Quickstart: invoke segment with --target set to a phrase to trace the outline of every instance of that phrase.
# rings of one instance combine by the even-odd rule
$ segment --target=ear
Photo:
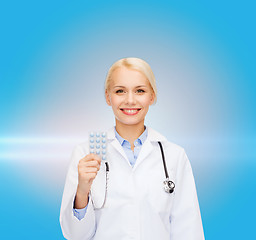
[[[155,92],[152,91],[151,95],[150,104],[151,106],[154,102],[155,98]]]
[[[106,89],[105,91],[105,96],[106,102],[110,107],[111,105],[111,103],[109,93]]]

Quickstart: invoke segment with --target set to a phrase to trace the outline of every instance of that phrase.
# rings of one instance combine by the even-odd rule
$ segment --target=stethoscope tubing
[[[163,183],[164,184],[164,188],[165,192],[169,193],[173,193],[175,186],[174,182],[170,180],[169,181],[169,176],[166,164],[165,157],[162,144],[159,140],[158,143],[159,144],[162,156],[162,158],[166,179]]]
[[[162,156],[163,166],[164,166],[164,170],[166,178],[167,179],[169,179],[169,176],[166,165],[165,157],[163,149],[162,144],[159,140],[158,143],[159,144]]]

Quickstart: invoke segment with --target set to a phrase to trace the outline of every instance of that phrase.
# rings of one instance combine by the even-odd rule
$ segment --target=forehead
[[[143,85],[150,86],[150,84],[148,80],[145,75],[140,72],[141,71],[125,68],[127,67],[120,67],[113,71],[111,78],[112,80],[111,82],[113,83],[110,85],[128,86],[126,87],[130,86]]]

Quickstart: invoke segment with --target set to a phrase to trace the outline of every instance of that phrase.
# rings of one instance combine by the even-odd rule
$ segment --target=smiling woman
[[[63,235],[68,239],[128,239],[153,240],[157,239],[166,240],[203,240],[204,236],[195,184],[191,166],[184,149],[169,141],[159,133],[144,124],[149,107],[156,101],[156,87],[154,75],[149,65],[141,59],[135,58],[126,58],[118,61],[110,68],[105,84],[105,95],[107,104],[112,107],[115,118],[115,127],[109,130],[104,137],[104,144],[107,143],[107,161],[103,160],[97,154],[91,153],[88,148],[88,143],[82,143],[74,150],[71,164],[67,176],[61,208],[60,219]],[[101,208],[96,208],[94,202],[104,202]],[[163,168],[166,178],[164,182]]]
[[[119,134],[124,135],[122,134],[128,130],[126,129],[137,129],[139,136],[144,130],[144,120],[147,113],[150,105],[153,104],[155,98],[155,94],[149,82],[145,76],[140,72],[136,70],[128,69],[125,67],[120,67],[112,73],[111,82],[108,89],[106,89],[106,100],[109,106],[111,106],[116,120],[116,128]],[[129,136],[132,147],[132,150],[134,146],[132,142],[136,139],[132,139],[133,135]]]

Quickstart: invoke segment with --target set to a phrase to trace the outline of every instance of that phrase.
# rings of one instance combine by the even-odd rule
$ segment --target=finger
[[[89,167],[91,168],[86,168],[85,172],[86,174],[89,173],[97,173],[98,172],[98,168],[94,167]]]
[[[86,176],[87,178],[87,175],[93,173],[97,174],[98,170],[96,167],[92,167],[88,168],[82,168],[78,170],[78,174],[81,176]]]
[[[78,165],[78,167],[97,167],[99,169],[101,164],[101,162],[100,164],[97,160],[94,160],[90,161],[80,161]]]
[[[100,168],[100,164],[99,166],[98,162],[94,162],[86,163],[88,162],[84,163],[80,163],[78,166],[78,169],[82,170],[86,170],[88,168],[97,168],[98,171]]]
[[[101,157],[100,159],[99,155],[91,153],[91,154],[86,155],[83,159],[86,161],[91,161],[95,160],[99,162],[100,164],[101,160]]]
[[[89,161],[91,162],[86,162],[82,165],[84,166],[87,167],[95,167],[99,170],[101,165],[100,165],[98,161]]]

